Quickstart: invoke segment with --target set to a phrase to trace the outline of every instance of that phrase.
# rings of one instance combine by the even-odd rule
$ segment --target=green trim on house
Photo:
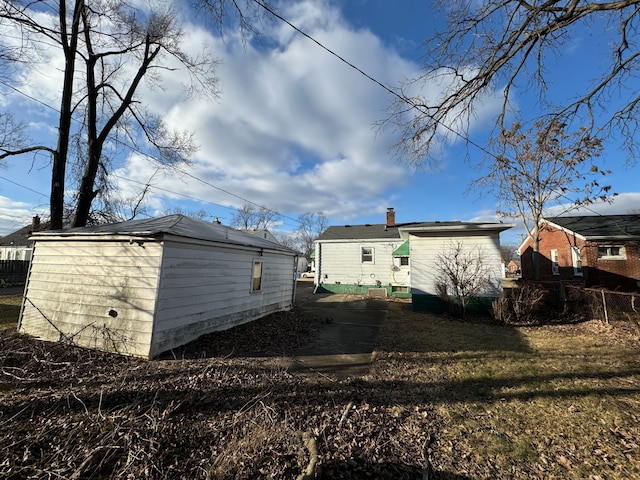
[[[392,254],[393,257],[409,257],[410,255],[410,247],[409,240],[407,240],[395,250]]]
[[[324,283],[320,285],[316,291],[322,293],[334,293],[347,294],[366,295],[369,293],[369,289],[377,289],[384,288],[387,292],[387,296],[391,296],[401,298],[411,298],[411,291],[410,287],[401,287],[406,289],[406,291],[398,292],[393,290],[394,286],[384,285],[385,286],[367,285],[341,284],[334,284]]]

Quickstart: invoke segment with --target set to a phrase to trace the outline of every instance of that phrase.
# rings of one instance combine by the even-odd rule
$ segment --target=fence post
[[[609,322],[607,308],[606,300],[605,291],[603,288],[601,291],[602,297],[603,309],[604,313],[605,321],[608,325]]]

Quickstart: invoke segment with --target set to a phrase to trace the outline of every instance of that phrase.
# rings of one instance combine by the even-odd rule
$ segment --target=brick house
[[[539,281],[561,281],[624,291],[640,291],[640,214],[622,215],[549,217],[543,220],[540,235]],[[517,250],[521,257],[522,279],[533,279],[532,240],[528,237]]]

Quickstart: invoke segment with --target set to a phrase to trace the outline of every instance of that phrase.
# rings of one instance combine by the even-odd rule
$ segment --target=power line
[[[258,0],[252,0],[258,5],[264,9],[273,16],[280,20],[308,39],[330,54],[385,90],[389,93],[408,105],[413,109],[417,110],[424,114],[429,115],[426,106],[417,104],[411,99],[402,95],[367,73],[363,70],[347,60],[334,51],[323,44],[277,13],[267,5]],[[449,131],[471,145],[474,146],[486,154],[495,158],[498,157],[480,145],[448,125],[440,121],[434,119],[436,123]]]
[[[347,65],[394,96],[414,109],[419,110],[421,113],[429,115],[428,111],[425,110],[425,106],[417,104],[409,98],[402,95],[367,73],[363,70],[347,60],[337,53],[320,42],[280,15],[260,0],[252,0],[258,5],[270,14],[286,24],[297,32],[316,44],[321,48]],[[438,124],[476,148],[497,160],[496,155],[463,134],[455,130],[445,123],[435,120]],[[581,204],[581,207],[597,215],[603,215]],[[569,198],[566,194],[559,195],[574,204],[575,202]]]
[[[253,0],[257,5],[299,33],[336,58],[412,108],[428,115],[428,106],[417,104],[411,99],[400,94],[340,55],[320,42],[280,15],[260,0]],[[287,216],[250,200],[202,179],[179,168],[172,167],[178,172],[201,183],[242,201],[246,203],[268,211],[282,218],[301,224],[299,220]],[[498,158],[494,154],[461,133],[440,121],[436,121],[439,125],[491,157]],[[5,82],[0,80],[1,84],[26,97],[58,113],[59,110]],[[149,185],[149,187],[200,202],[207,203],[225,208],[229,208],[215,203]],[[134,145],[126,144],[116,139],[118,144],[155,161],[152,155],[142,152]],[[112,173],[113,176],[139,184],[146,185],[146,184],[129,178],[118,176]],[[38,194],[42,193],[6,179],[4,179]],[[584,208],[598,215],[600,214],[584,206]],[[81,124],[76,118],[72,120]],[[569,201],[574,202],[564,195]]]
[[[41,196],[45,196],[44,195],[41,191],[37,191],[31,188],[24,185],[18,183],[3,176],[0,176],[0,179],[4,180],[17,186],[37,194]]]

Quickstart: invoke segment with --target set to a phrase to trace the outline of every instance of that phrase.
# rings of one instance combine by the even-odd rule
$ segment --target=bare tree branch
[[[639,154],[637,133],[640,114],[640,96],[634,87],[640,64],[640,44],[637,32],[640,27],[640,0],[624,0],[607,2],[568,0],[553,0],[542,2],[491,0],[484,2],[470,2],[463,0],[439,0],[439,8],[448,20],[447,25],[425,42],[426,51],[423,74],[407,82],[402,91],[402,98],[394,100],[385,123],[395,128],[402,136],[395,149],[401,160],[415,166],[437,165],[440,148],[454,137],[468,138],[471,121],[484,101],[491,96],[502,96],[501,109],[495,120],[494,137],[499,135],[510,112],[510,95],[518,88],[537,92],[548,121],[555,119],[561,122],[585,125],[584,135],[596,136],[599,131],[611,132],[617,130],[623,134],[631,159]],[[620,40],[611,47],[611,55],[594,62],[591,86],[563,102],[549,100],[552,85],[547,82],[549,65],[577,28],[589,28],[593,36],[598,35],[597,28],[608,39],[613,26]],[[419,93],[434,85],[440,86],[440,94],[432,97]],[[617,96],[622,100],[613,106],[608,100]],[[600,62],[604,65],[599,71],[596,67]]]

